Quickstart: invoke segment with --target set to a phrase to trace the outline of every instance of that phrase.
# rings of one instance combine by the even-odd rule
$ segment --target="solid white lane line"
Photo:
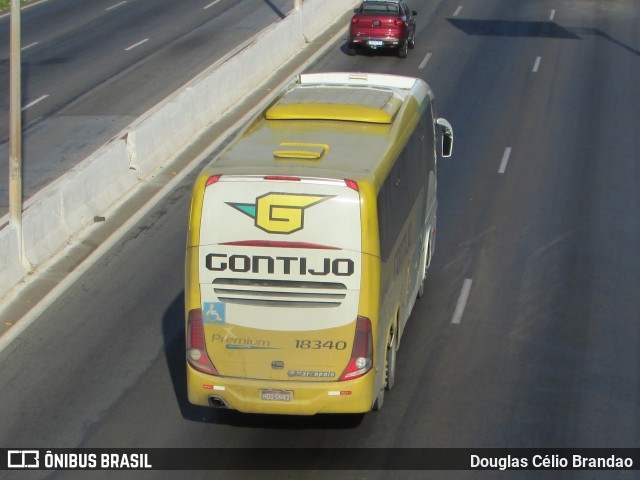
[[[143,44],[149,40],[150,39],[146,38],[126,48],[125,51],[129,51]]]
[[[538,56],[535,61],[532,71],[534,73],[538,72],[539,66],[540,66],[541,58],[542,57]]]
[[[23,111],[39,103],[49,97],[48,93],[47,95],[43,95],[40,97],[34,100],[23,106],[21,110],[23,110]]]
[[[22,52],[23,51],[33,47],[37,45],[38,45],[39,41],[38,43],[37,41],[20,48]]]
[[[418,67],[419,69],[423,69],[424,68],[431,57],[432,55],[432,53],[427,53],[425,57]]]
[[[456,308],[452,320],[452,324],[460,324],[461,320],[468,298],[472,282],[472,279],[465,279],[463,283],[462,290],[460,294]]]
[[[455,11],[453,15],[453,17],[457,17],[459,15],[463,8],[463,6],[458,6],[458,7]]]
[[[498,172],[499,174],[503,174],[505,172],[509,159],[511,152],[511,147],[507,147],[504,152],[503,155]]]
[[[205,6],[203,9],[207,9],[213,6],[219,2],[221,0],[216,0],[211,3]]]
[[[122,6],[128,2],[125,0],[106,8],[105,11],[109,11],[117,8],[121,6]]]
[[[555,17],[556,11],[557,10],[552,9],[550,14],[549,21],[553,21]]]

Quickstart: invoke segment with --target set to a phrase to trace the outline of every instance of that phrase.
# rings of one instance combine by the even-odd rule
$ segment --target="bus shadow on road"
[[[171,304],[164,315],[162,323],[165,356],[174,391],[175,397],[182,417],[186,420],[197,422],[255,428],[290,429],[343,429],[354,428],[360,425],[365,415],[344,415],[332,414],[308,416],[243,414],[232,410],[217,409],[196,406],[189,403],[187,396],[186,377],[186,367],[184,299],[184,290]]]
[[[635,55],[640,55],[640,51],[599,29],[590,27],[564,27],[552,21],[514,21],[469,19],[449,18],[448,20],[451,25],[468,35],[503,37],[518,37],[549,38],[575,40],[582,40],[586,36],[592,36],[599,37]]]
[[[515,21],[493,20],[465,19],[451,18],[447,20],[454,26],[468,35],[518,37],[530,37],[551,38],[579,40],[580,37],[563,27],[552,21]]]

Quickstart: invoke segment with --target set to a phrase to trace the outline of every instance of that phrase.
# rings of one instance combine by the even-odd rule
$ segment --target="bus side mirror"
[[[445,118],[439,118],[435,121],[440,128],[440,133],[442,136],[442,157],[450,157],[452,153],[453,137],[453,130],[451,125]]]

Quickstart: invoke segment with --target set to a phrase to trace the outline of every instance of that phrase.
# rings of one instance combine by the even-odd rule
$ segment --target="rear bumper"
[[[350,36],[349,41],[350,46],[355,48],[358,47],[364,47],[376,49],[377,48],[397,48],[403,45],[407,40],[396,38],[383,38],[360,36]]]
[[[187,364],[187,386],[189,402],[195,405],[223,407],[247,413],[305,415],[312,415],[320,413],[362,413],[370,411],[374,400],[373,396],[374,374],[373,370],[358,379],[341,382],[307,381],[309,382],[254,380],[211,376],[197,371]],[[292,401],[261,400],[261,390],[292,391]]]

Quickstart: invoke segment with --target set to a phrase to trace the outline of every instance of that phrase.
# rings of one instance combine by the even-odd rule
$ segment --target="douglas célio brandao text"
[[[567,455],[549,454],[539,454],[527,456],[516,456],[512,455],[498,456],[484,456],[473,454],[470,457],[470,467],[473,469],[494,469],[498,470],[517,469],[631,469],[635,466],[632,458],[611,455],[599,457],[597,456],[586,456],[578,454]]]

